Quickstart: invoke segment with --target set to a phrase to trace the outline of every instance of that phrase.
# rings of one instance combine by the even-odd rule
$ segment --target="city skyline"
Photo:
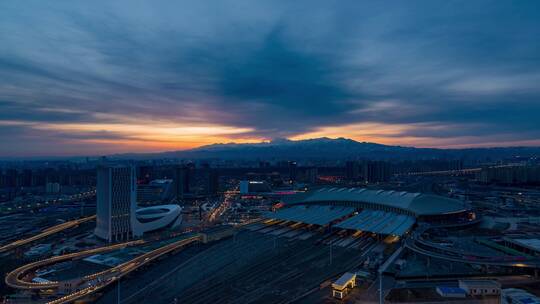
[[[81,2],[62,2],[46,3],[36,1],[27,3],[5,2],[0,5],[0,119],[0,157],[75,156],[182,150],[215,143],[267,141],[278,138],[297,140],[322,137],[340,137],[391,145],[450,148],[508,146],[540,146],[540,131],[537,114],[540,110],[540,39],[540,12],[538,2],[459,1],[445,2],[417,1],[409,3],[371,4],[360,2],[277,2],[221,1],[210,4],[191,2],[133,3],[129,1],[92,5]]]
[[[94,304],[183,303],[189,304],[440,303],[540,303],[540,45],[540,1],[460,0],[364,1],[340,0],[223,0],[205,1],[185,0],[45,1],[0,1],[0,274],[0,303]]]

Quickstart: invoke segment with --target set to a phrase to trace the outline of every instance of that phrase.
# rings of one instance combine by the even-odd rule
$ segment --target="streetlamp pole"
[[[120,304],[121,300],[119,299],[121,299],[120,290],[120,278],[118,279],[118,283],[117,287],[118,285],[117,296],[117,304]]]
[[[333,246],[334,245],[330,244],[330,265],[332,265],[333,257]]]
[[[382,271],[379,271],[379,304],[383,304],[383,275]]]

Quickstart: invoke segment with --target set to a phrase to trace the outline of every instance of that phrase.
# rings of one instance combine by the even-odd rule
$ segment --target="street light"
[[[380,268],[378,272],[379,274],[379,304],[383,304],[384,303],[383,296],[383,272]]]

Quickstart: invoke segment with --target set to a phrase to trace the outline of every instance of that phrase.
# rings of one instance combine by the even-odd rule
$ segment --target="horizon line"
[[[500,149],[523,148],[540,148],[540,144],[526,145],[503,145],[499,146],[495,145],[484,146],[464,145],[442,146],[436,147],[422,147],[403,145],[395,145],[376,143],[378,142],[361,141],[345,137],[318,137],[303,139],[278,138],[253,142],[241,143],[233,142],[219,142],[197,146],[192,148],[172,150],[159,150],[147,152],[121,152],[115,153],[94,155],[86,154],[50,155],[6,156],[0,155],[0,161],[31,160],[35,161],[42,160],[73,159],[71,158],[89,158],[110,157],[126,155],[137,155],[141,156],[153,154],[161,154],[179,152],[186,152],[208,147],[219,145],[239,145],[243,146],[261,144],[271,144],[272,142],[280,140],[292,142],[298,142],[323,139],[336,140],[340,139],[353,141],[362,144],[372,144],[391,147],[396,147],[420,149],[449,150],[461,150],[484,149]]]

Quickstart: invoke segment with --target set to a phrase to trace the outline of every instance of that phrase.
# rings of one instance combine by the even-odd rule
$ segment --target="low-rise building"
[[[464,289],[456,287],[438,286],[437,288],[436,286],[436,291],[441,297],[448,298],[466,298],[467,294],[467,293]]]
[[[540,256],[540,238],[510,238],[506,237],[502,239],[505,241],[505,245],[507,245],[511,248],[515,249],[526,254],[536,256]]]
[[[230,237],[234,235],[235,231],[234,227],[228,225],[224,225],[222,226],[218,226],[208,229],[203,232],[199,233],[201,234],[202,241],[203,243],[207,243],[225,238]]]
[[[500,295],[501,290],[501,286],[497,281],[489,280],[459,280],[459,287],[467,292],[468,295],[477,296],[485,296]]]
[[[59,282],[58,293],[58,294],[63,295],[67,295],[81,290],[85,287],[82,280],[80,279],[74,279],[72,280],[68,280]]]
[[[29,248],[31,249],[24,253],[25,257],[30,258],[40,256],[45,254],[51,251],[52,247],[52,244],[40,244]]]
[[[521,289],[510,288],[508,289],[503,289],[501,293],[501,303],[506,304],[520,303],[535,304],[540,304],[540,298],[532,294]]]
[[[343,299],[350,291],[350,290],[356,286],[356,275],[357,274],[348,272],[343,274],[340,278],[333,283],[332,284],[332,293],[333,297],[340,299]]]

